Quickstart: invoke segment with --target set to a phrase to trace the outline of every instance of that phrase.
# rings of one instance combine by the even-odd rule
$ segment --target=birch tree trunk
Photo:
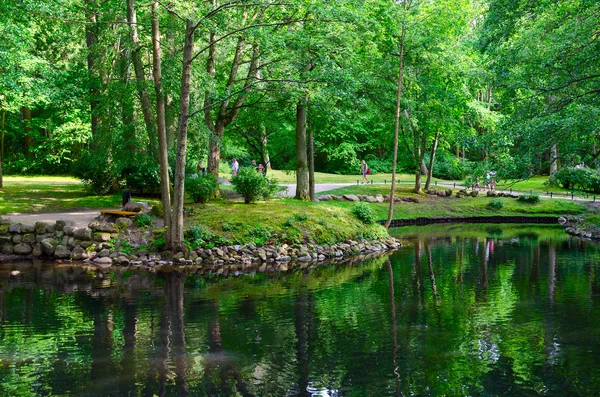
[[[168,232],[164,235],[167,242],[167,246],[170,246],[171,226],[171,210],[170,187],[170,181],[168,169],[168,157],[166,140],[165,109],[164,94],[162,84],[161,57],[160,36],[158,17],[158,0],[154,0],[152,7],[152,36],[153,58],[153,73],[156,96],[157,127],[159,150],[160,180],[164,222]]]

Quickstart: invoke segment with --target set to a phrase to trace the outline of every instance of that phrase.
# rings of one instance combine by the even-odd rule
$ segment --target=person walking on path
[[[369,181],[367,177],[367,176],[369,172],[369,168],[365,160],[362,160],[361,167],[360,171],[362,175],[362,182],[364,183],[368,183]]]
[[[232,171],[232,175],[231,173],[232,178],[238,175],[239,169],[239,164],[235,157],[233,159],[231,165]]]

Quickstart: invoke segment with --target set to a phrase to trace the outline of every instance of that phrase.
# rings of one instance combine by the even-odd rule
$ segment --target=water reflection
[[[452,225],[445,229],[441,227],[403,230],[406,246],[390,257],[382,257],[352,264],[302,268],[283,273],[266,274],[258,272],[227,278],[184,271],[171,271],[154,274],[122,269],[103,274],[68,265],[59,268],[41,263],[8,265],[0,269],[0,395],[183,396],[437,395],[597,395],[600,342],[599,286],[595,276],[600,257],[597,246],[565,237],[560,229]]]

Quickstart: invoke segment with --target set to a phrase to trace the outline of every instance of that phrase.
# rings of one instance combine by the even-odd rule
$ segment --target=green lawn
[[[333,184],[338,183],[355,183],[361,180],[362,176],[357,174],[355,175],[342,175],[325,173],[315,172],[315,182],[318,184],[329,183]],[[295,172],[274,170],[268,172],[268,177],[273,177],[277,179],[279,183],[283,183],[287,184],[296,182],[295,176]],[[373,180],[374,183],[384,183],[385,180],[389,184],[391,180],[391,173],[379,173],[367,176],[369,180]],[[414,183],[414,174],[396,174],[396,180],[398,181]],[[434,178],[434,180],[442,181],[442,180]],[[230,176],[226,175],[224,176],[227,178]],[[452,181],[445,181],[449,183]]]
[[[58,212],[80,209],[121,208],[121,194],[102,196],[89,193],[82,184],[70,183],[76,179],[61,177],[56,183],[57,177],[47,179],[40,177],[29,178],[19,177],[11,181],[4,180],[4,188],[0,190],[0,216],[12,213]],[[132,197],[137,201],[148,201],[155,202],[155,199],[140,198]]]
[[[549,199],[543,199],[537,204],[531,204],[523,203],[511,198],[489,198],[484,195],[476,198],[465,198],[459,199],[453,196],[446,198],[421,194],[416,196],[408,185],[400,185],[396,190],[396,196],[416,198],[420,203],[396,203],[394,211],[394,219],[405,219],[422,217],[463,216],[522,215],[539,216],[569,214],[582,214],[586,209],[585,204],[565,200]],[[362,185],[358,186],[349,186],[322,193],[317,195],[330,194],[340,195],[347,194],[366,194],[370,195],[381,194],[389,194],[390,185]],[[372,204],[377,214],[377,219],[387,219],[388,202],[380,204]],[[491,200],[501,200],[505,206],[500,210],[492,210],[487,207]],[[344,207],[352,207],[353,203],[333,201],[333,205]]]
[[[7,176],[3,176],[3,182],[8,184],[19,183],[46,184],[54,183],[59,184],[81,184],[82,182],[77,178],[70,176],[43,175],[9,175]]]
[[[535,176],[526,180],[515,183],[508,181],[504,181],[496,184],[496,190],[508,190],[511,188],[516,191],[520,191],[528,193],[530,190],[534,193],[540,194],[544,194],[549,191],[565,193],[568,190],[558,186],[549,186],[545,184],[549,180],[548,176]]]
[[[322,203],[303,202],[292,199],[282,199],[246,204],[219,199],[211,201],[205,205],[197,204],[186,205],[190,210],[186,222],[188,228],[200,225],[210,236],[214,235],[222,239],[221,243],[243,244],[253,242],[259,246],[267,242],[292,244],[315,241],[319,244],[330,244],[360,237],[386,236],[385,229],[377,224],[367,225],[362,223],[350,213],[350,206],[334,205],[326,205]],[[213,236],[208,240],[216,241]]]

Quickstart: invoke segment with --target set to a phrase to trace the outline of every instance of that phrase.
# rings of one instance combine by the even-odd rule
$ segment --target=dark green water
[[[410,244],[394,255],[347,266],[333,265],[284,273],[202,277],[191,274],[153,274],[119,270],[102,278],[75,268],[25,264],[4,265],[0,271],[0,396],[54,395],[59,396],[98,396],[249,395],[262,396],[505,395],[587,396],[600,394],[600,281],[596,277],[600,264],[600,250],[597,246],[566,237],[560,229],[513,226],[437,226],[399,230]],[[15,277],[9,273],[16,268],[22,272]]]

